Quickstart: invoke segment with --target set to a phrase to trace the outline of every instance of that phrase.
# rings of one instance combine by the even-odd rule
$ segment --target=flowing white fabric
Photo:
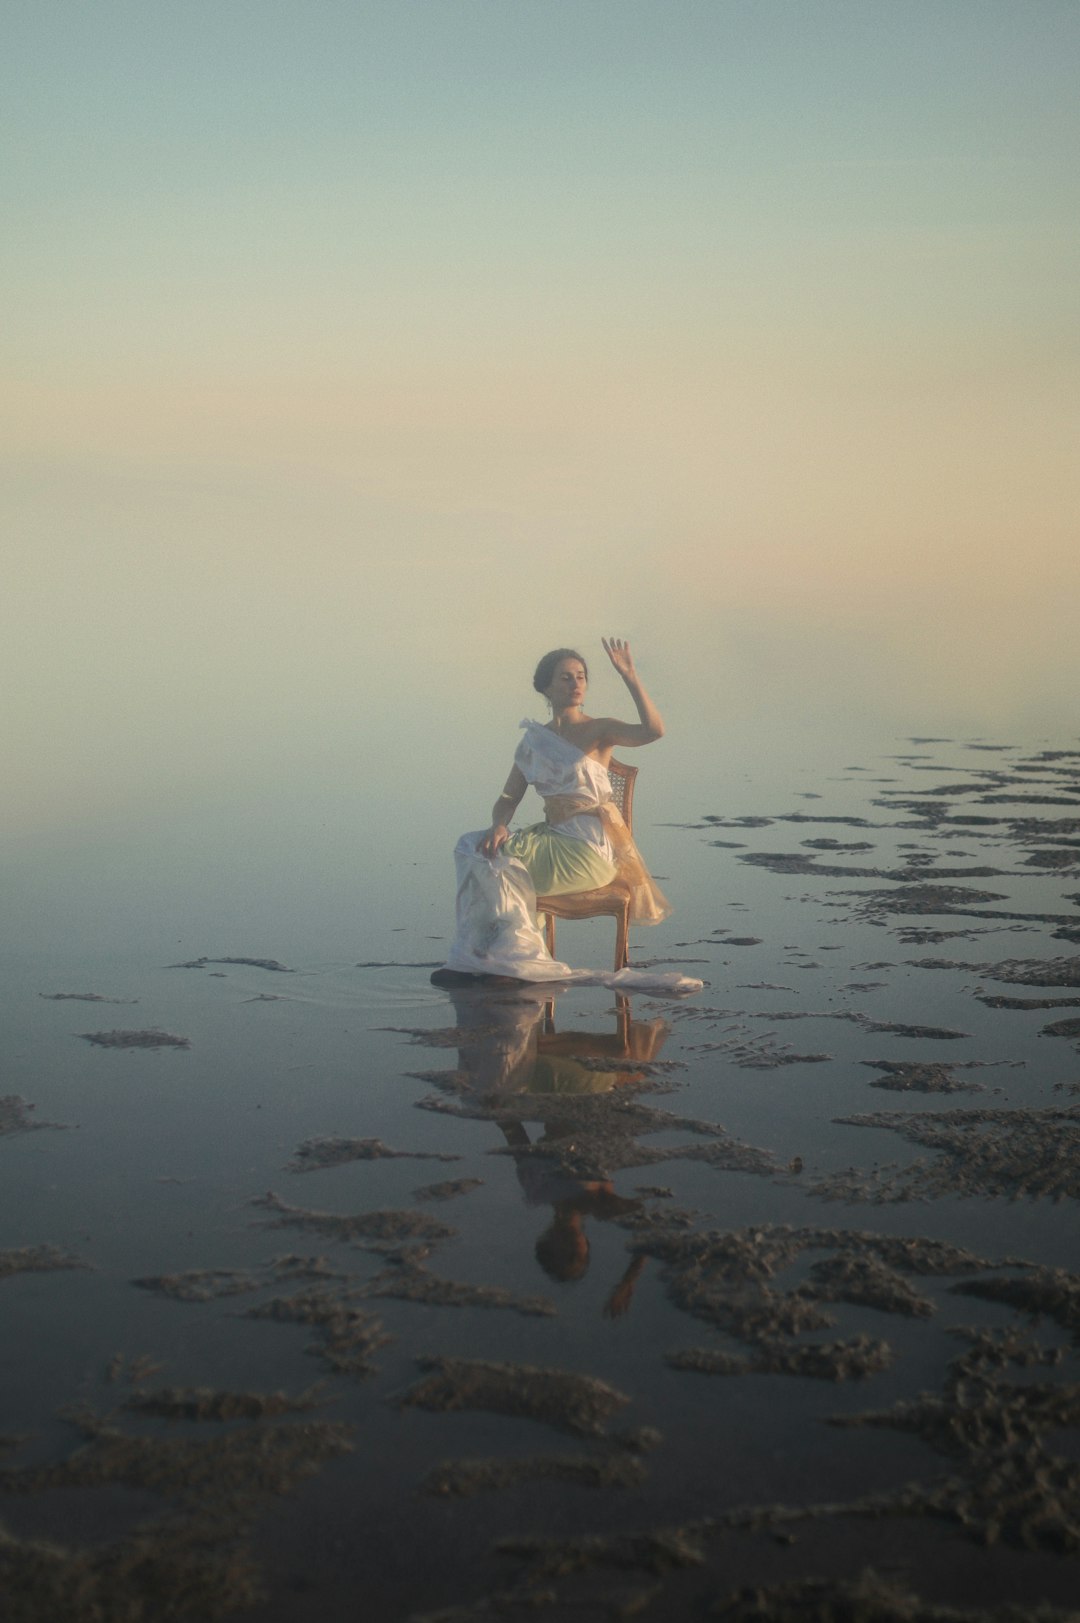
[[[596,759],[586,755],[575,745],[540,722],[527,719],[519,723],[524,733],[515,752],[514,761],[528,781],[545,800],[555,797],[566,797],[587,806],[598,806],[612,799],[610,776],[606,767]],[[598,818],[585,814],[560,822],[558,831],[606,845],[606,836]]]
[[[465,833],[454,848],[458,887],[456,906],[457,934],[444,967],[461,973],[499,975],[532,982],[567,981],[620,988],[680,993],[702,989],[702,981],[672,972],[624,969],[613,973],[574,969],[549,955],[536,915],[536,894],[525,863],[501,850],[493,859],[478,849],[487,830]],[[540,722],[527,720],[520,723],[525,732],[514,758],[527,780],[544,797],[569,796],[586,804],[599,805],[611,799],[610,781],[606,768]],[[557,832],[606,847],[607,841],[600,819],[586,813],[559,823]]]

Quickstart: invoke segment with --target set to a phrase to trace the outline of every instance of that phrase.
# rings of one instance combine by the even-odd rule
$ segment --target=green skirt
[[[513,834],[504,847],[507,854],[522,862],[528,870],[536,895],[555,895],[595,889],[609,884],[615,876],[616,868],[597,847],[586,841],[556,832],[546,823],[542,822]]]

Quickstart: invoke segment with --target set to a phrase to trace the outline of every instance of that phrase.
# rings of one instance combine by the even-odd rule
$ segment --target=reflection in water
[[[460,1081],[490,1102],[515,1164],[526,1204],[552,1206],[552,1221],[536,1240],[535,1257],[550,1278],[564,1283],[582,1278],[589,1267],[590,1251],[586,1218],[611,1221],[642,1210],[643,1201],[618,1195],[611,1180],[572,1174],[558,1152],[574,1148],[573,1138],[580,1130],[580,1116],[551,1107],[550,1100],[601,1094],[644,1079],[672,1030],[666,1019],[634,1020],[628,998],[616,994],[613,1031],[556,1030],[553,988],[521,986],[507,995],[455,988],[450,993],[456,1011]],[[497,1109],[501,1099],[530,1094],[548,1096],[541,1133],[532,1139],[520,1115],[505,1115]],[[626,1313],[646,1258],[637,1254],[612,1290],[603,1311],[613,1317]]]

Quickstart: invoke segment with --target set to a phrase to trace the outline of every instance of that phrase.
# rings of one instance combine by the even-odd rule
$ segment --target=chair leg
[[[628,909],[622,912],[617,918],[617,928],[614,967],[617,972],[628,965]]]
[[[555,917],[553,913],[549,912],[544,915],[545,940],[549,955],[554,959],[555,953]]]

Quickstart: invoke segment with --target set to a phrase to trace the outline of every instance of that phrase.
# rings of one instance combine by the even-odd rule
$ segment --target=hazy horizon
[[[708,737],[740,763],[799,740],[937,733],[1071,737],[1075,670],[1078,210],[1077,8],[1063,3],[821,4],[440,2],[160,8],[108,1],[95,7],[9,5],[2,102],[10,163],[3,193],[6,304],[3,505],[13,554],[1,623],[11,720],[5,818],[22,840],[302,792],[403,804],[416,769],[484,812],[544,648],[573,642],[601,667],[600,635],[628,635],[672,726],[669,760]],[[593,685],[605,709],[621,703],[617,682]]]

